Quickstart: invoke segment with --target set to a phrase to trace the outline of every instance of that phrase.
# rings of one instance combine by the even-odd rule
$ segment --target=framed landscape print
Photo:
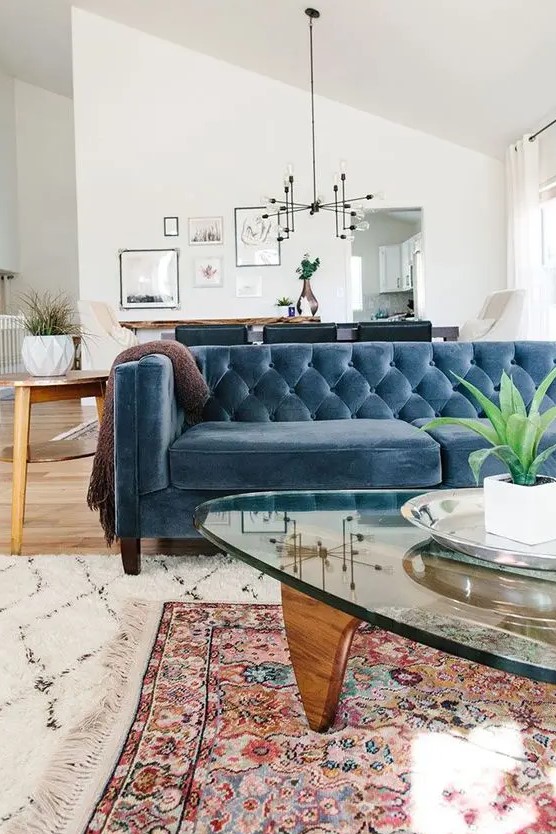
[[[200,218],[189,218],[189,245],[195,246],[210,245],[219,245],[223,244],[223,217],[202,217]]]
[[[120,305],[122,309],[147,308],[179,308],[179,249],[146,249],[144,250],[120,250],[119,255],[120,281]]]
[[[245,266],[279,266],[281,262],[280,244],[277,239],[278,235],[278,217],[263,218],[265,207],[240,207],[235,209],[235,226],[236,266],[240,267]]]
[[[194,287],[203,288],[218,287],[222,287],[223,283],[223,258],[216,256],[209,256],[205,258],[199,258],[195,259]]]

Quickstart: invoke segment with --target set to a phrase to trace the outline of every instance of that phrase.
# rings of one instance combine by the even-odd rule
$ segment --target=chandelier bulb
[[[363,222],[358,223],[355,228],[359,231],[364,231],[368,230],[370,226],[369,222],[365,221],[361,221]]]
[[[340,160],[340,173],[345,175],[346,173],[346,161],[344,160]]]

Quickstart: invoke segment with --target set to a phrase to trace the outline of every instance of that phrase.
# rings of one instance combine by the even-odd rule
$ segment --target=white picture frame
[[[120,309],[155,308],[175,309],[180,307],[179,292],[179,249],[146,249],[142,250],[119,250],[120,288]]]
[[[189,246],[217,246],[223,244],[223,216],[212,216],[210,217],[201,217],[189,218]]]
[[[219,256],[207,256],[203,258],[196,258],[194,264],[194,278],[193,285],[197,288],[217,288],[223,286],[223,258]]]
[[[236,297],[241,298],[245,298],[262,297],[262,275],[243,274],[241,275],[236,275]]]

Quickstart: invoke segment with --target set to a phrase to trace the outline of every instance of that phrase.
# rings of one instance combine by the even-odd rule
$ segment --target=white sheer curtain
[[[537,340],[550,339],[550,307],[552,303],[552,294],[549,278],[542,266],[541,216],[539,194],[539,150],[537,141],[530,142],[527,135],[508,148],[506,155],[507,196],[508,206],[508,287],[526,289],[527,294],[520,338]]]

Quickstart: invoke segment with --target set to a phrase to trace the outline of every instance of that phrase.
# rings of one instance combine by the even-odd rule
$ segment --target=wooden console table
[[[192,319],[141,321],[120,321],[121,326],[134,330],[147,329],[151,330],[172,329],[180,325],[245,325],[249,327],[270,324],[284,323],[291,324],[307,322],[320,322],[320,317],[296,316],[291,317],[263,317],[241,318],[203,319]]]
[[[11,555],[21,554],[25,506],[28,464],[34,462],[49,462],[75,459],[94,455],[96,445],[86,440],[64,440],[29,446],[31,405],[35,403],[95,397],[100,422],[103,413],[105,392],[108,371],[69,371],[67,376],[42,378],[21,374],[9,374],[0,378],[0,387],[13,387],[15,391],[13,434],[13,446],[6,447],[0,453],[0,461],[12,462]]]

